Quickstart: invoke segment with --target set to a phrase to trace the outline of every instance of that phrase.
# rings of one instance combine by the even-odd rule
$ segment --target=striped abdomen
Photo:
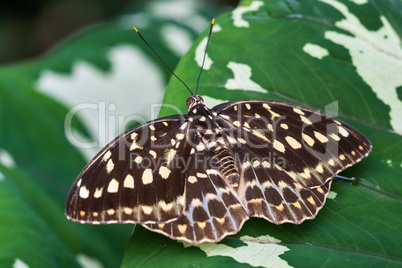
[[[219,171],[229,183],[233,188],[237,188],[239,185],[239,173],[233,157],[229,150],[220,146],[214,148],[214,154],[213,159],[217,166]]]

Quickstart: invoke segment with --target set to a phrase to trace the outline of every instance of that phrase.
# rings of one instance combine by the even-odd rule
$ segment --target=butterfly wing
[[[197,244],[206,241],[215,242],[221,240],[224,236],[238,232],[245,221],[249,218],[237,195],[224,178],[212,165],[213,152],[204,148],[199,148],[189,156],[191,164],[187,174],[185,188],[185,201],[183,214],[173,221],[166,223],[153,223],[143,224],[143,226],[153,231],[159,232],[172,238],[186,241]],[[196,140],[191,144],[200,144],[200,140]]]
[[[306,108],[275,101],[253,100],[224,103],[212,109],[217,113],[217,123],[233,138],[229,139],[233,150],[238,155],[237,164],[240,170],[241,179],[238,194],[240,199],[248,210],[250,216],[263,217],[274,223],[279,224],[285,222],[300,223],[306,219],[314,218],[320,208],[324,205],[325,199],[329,191],[331,180],[336,174],[365,157],[371,150],[371,144],[364,136],[349,126],[335,119]]]
[[[182,213],[184,201],[185,175],[182,171],[187,163],[178,160],[178,156],[189,154],[191,148],[188,146],[186,134],[188,127],[187,115],[176,115],[155,120],[134,128],[119,136],[111,142],[94,157],[78,176],[67,197],[65,211],[67,218],[84,223],[112,223],[121,222],[128,223],[168,221],[178,217]]]

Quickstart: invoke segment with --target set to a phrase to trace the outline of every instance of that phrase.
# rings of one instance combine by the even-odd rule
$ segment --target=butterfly
[[[245,100],[223,103],[210,109],[205,106],[203,98],[196,94],[191,94],[186,103],[188,114],[180,114],[153,120],[127,131],[114,139],[91,160],[77,177],[67,197],[65,211],[67,218],[73,221],[92,224],[131,223],[140,224],[149,230],[161,233],[173,239],[183,240],[196,244],[207,241],[218,242],[228,235],[237,233],[248,218],[259,217],[276,224],[288,222],[298,224],[307,219],[313,219],[324,204],[334,176],[343,170],[365,158],[370,152],[372,147],[369,140],[352,127],[336,119],[308,108],[273,100]]]

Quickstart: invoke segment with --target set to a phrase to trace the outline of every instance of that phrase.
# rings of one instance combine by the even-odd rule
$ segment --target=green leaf
[[[402,66],[400,41],[402,15],[395,10],[402,10],[401,1],[337,1],[333,0],[311,1],[242,1],[236,10],[216,18],[215,26],[208,52],[209,61],[203,71],[198,91],[209,107],[229,100],[250,99],[274,99],[321,109],[345,121],[366,135],[373,144],[373,152],[360,163],[346,170],[342,175],[356,178],[354,182],[335,179],[327,203],[314,220],[307,221],[299,225],[283,224],[278,226],[261,219],[250,219],[239,233],[231,236],[216,244],[191,245],[175,241],[137,226],[132,236],[123,261],[123,267],[139,266],[151,267],[160,261],[159,267],[208,267],[240,265],[245,266],[292,266],[296,267],[337,266],[381,266],[396,267],[402,265],[402,215],[400,211],[402,203],[402,159],[401,146],[402,106],[400,94]],[[176,67],[176,74],[195,91],[199,68],[197,51],[203,51],[207,34],[207,29]],[[172,78],[164,97],[164,103],[176,105],[182,112],[186,113],[185,101],[189,94],[178,80]],[[167,106],[161,110],[160,116],[178,113]]]

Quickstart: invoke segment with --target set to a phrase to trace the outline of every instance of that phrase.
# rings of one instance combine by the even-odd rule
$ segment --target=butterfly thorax
[[[209,161],[213,168],[219,172],[222,177],[226,179],[226,183],[236,190],[238,187],[240,178],[238,168],[236,165],[235,160],[234,153],[228,141],[223,134],[225,132],[216,121],[216,114],[210,109],[205,106],[201,97],[191,95],[187,103],[194,101],[195,104],[191,105],[189,109],[189,116],[195,127],[196,135],[197,138],[194,146],[197,151],[204,150],[204,149],[212,153],[207,155],[203,154],[205,158],[204,161]]]

